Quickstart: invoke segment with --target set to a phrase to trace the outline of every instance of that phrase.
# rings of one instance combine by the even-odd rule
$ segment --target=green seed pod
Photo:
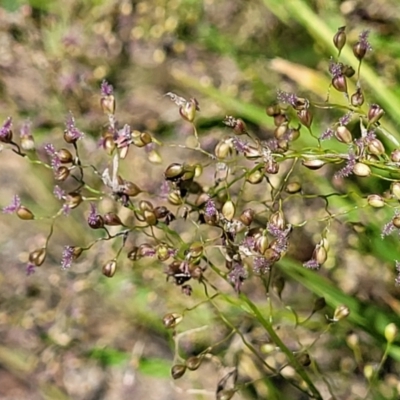
[[[292,194],[293,194],[297,193],[301,191],[301,187],[300,183],[296,182],[291,182],[286,185],[286,189],[285,189],[287,193]]]
[[[400,182],[394,182],[391,184],[391,188],[390,190],[392,195],[398,200],[400,200]]]
[[[385,206],[385,202],[381,196],[376,194],[372,194],[367,197],[367,201],[369,205],[375,208],[380,208]]]
[[[30,134],[22,136],[21,135],[21,140],[20,144],[22,149],[26,151],[30,151],[35,149],[35,144],[33,136]]]
[[[251,174],[246,177],[246,181],[252,184],[257,184],[261,182],[263,180],[264,176],[263,172],[260,172],[262,171],[258,169],[254,171]]]
[[[188,121],[189,122],[193,122],[195,118],[196,114],[196,111],[199,110],[198,103],[196,99],[192,98],[188,101],[187,101],[185,105],[179,108],[179,112],[182,118]]]
[[[158,151],[154,149],[150,150],[151,151],[146,152],[148,160],[152,163],[155,164],[160,164],[162,161],[162,159]]]
[[[40,267],[43,263],[45,260],[47,254],[46,252],[46,248],[42,248],[32,251],[29,255],[29,261],[37,267]]]
[[[166,180],[171,180],[173,181],[178,179],[182,176],[184,172],[184,168],[182,164],[177,163],[173,163],[168,166],[165,171],[164,174]]]
[[[153,226],[157,224],[158,221],[156,216],[154,212],[152,211],[145,210],[143,213],[144,218],[146,222],[149,226]]]
[[[398,329],[395,323],[389,323],[385,328],[384,333],[385,339],[386,337],[387,342],[391,343],[395,340],[398,333]]]
[[[188,358],[185,362],[186,368],[192,371],[197,370],[200,366],[204,358],[204,355],[200,355],[202,356],[193,356]]]
[[[182,181],[188,181],[193,180],[193,179],[195,175],[195,171],[196,169],[194,165],[184,165],[184,170],[183,174],[181,178]]]
[[[29,209],[24,206],[20,206],[17,210],[16,213],[18,217],[22,220],[32,220],[34,219],[34,215]]]
[[[143,200],[139,202],[139,208],[142,212],[145,211],[153,211],[154,209],[153,204],[151,202],[144,200]]]
[[[273,104],[275,105],[271,105],[266,108],[266,114],[271,117],[275,117],[275,116],[279,115],[281,110],[278,104]]]
[[[120,148],[119,149],[119,158],[121,159],[125,159],[129,151],[129,146],[125,146]]]
[[[103,266],[102,271],[103,275],[110,278],[111,277],[113,277],[116,271],[117,264],[115,259],[109,261]]]
[[[385,153],[385,149],[383,144],[380,140],[375,138],[375,139],[370,140],[367,147],[369,152],[373,155],[379,156]]]
[[[158,259],[159,260],[163,262],[169,259],[170,258],[169,247],[163,244],[161,244],[157,246],[156,251],[156,255]]]
[[[236,208],[234,204],[231,200],[229,200],[225,202],[222,208],[222,214],[226,219],[230,221],[233,219],[235,212]]]
[[[178,313],[169,313],[164,316],[162,321],[164,326],[168,329],[171,329],[176,327],[183,319],[183,315]]]
[[[290,129],[289,134],[288,132],[287,138],[290,142],[295,141],[300,137],[300,126],[297,128]]]
[[[107,154],[111,155],[116,147],[116,145],[112,135],[108,134],[106,134],[103,139],[103,148],[106,150]]]
[[[172,204],[173,205],[177,206],[182,204],[183,202],[181,197],[179,193],[180,192],[172,192],[168,194],[168,202]]]
[[[174,380],[181,378],[184,374],[186,370],[186,366],[181,364],[175,364],[171,369],[171,375]]]
[[[193,258],[197,258],[203,255],[204,248],[201,242],[195,242],[191,244],[189,248],[188,256],[193,259]]]
[[[214,151],[215,156],[219,159],[224,159],[228,157],[231,154],[232,150],[232,142],[229,140],[224,139],[217,143],[217,144]]]
[[[339,27],[337,32],[336,33],[333,38],[333,42],[335,46],[339,51],[340,52],[344,46],[346,42],[346,39],[345,26],[341,27]]]
[[[100,102],[101,107],[103,112],[106,114],[114,114],[115,110],[115,99],[114,95],[110,94],[111,95],[106,95],[101,97]]]
[[[116,213],[110,212],[108,212],[103,216],[104,224],[110,226],[118,226],[123,225],[121,220]]]
[[[398,229],[400,229],[400,216],[396,216],[392,218],[392,224]]]
[[[355,164],[353,168],[353,173],[358,176],[361,177],[367,177],[371,174],[371,170],[369,166],[363,163],[359,162]]]
[[[321,167],[325,165],[325,162],[321,160],[317,159],[307,159],[302,161],[302,164],[309,169],[313,170],[317,170],[321,168]]]
[[[256,240],[255,245],[256,250],[261,254],[264,254],[268,248],[269,244],[268,238],[267,237],[263,235],[264,236],[261,236]]]
[[[338,126],[335,133],[335,137],[339,140],[338,141],[343,143],[350,144],[353,140],[352,134],[351,133],[346,127],[346,126],[341,125],[339,126]]]
[[[349,308],[345,305],[340,305],[336,307],[334,314],[333,320],[337,322],[343,319],[347,318],[347,317],[350,313],[350,312]]]
[[[277,127],[276,128],[274,131],[274,135],[277,140],[282,139],[287,132],[288,130],[288,122],[286,122],[281,125]]]
[[[322,239],[316,246],[313,253],[313,259],[315,259],[319,265],[322,265],[326,262],[327,258],[327,251],[325,247],[324,246],[324,242]]]
[[[392,162],[396,163],[400,163],[400,149],[396,149],[394,150],[393,150],[390,156]]]
[[[284,114],[279,114],[274,116],[274,124],[275,126],[279,126],[283,124],[288,121],[288,117]]]

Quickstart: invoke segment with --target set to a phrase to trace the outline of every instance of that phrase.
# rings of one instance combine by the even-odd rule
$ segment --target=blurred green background
[[[265,107],[275,101],[278,88],[321,102],[325,100],[330,80],[328,69],[330,56],[337,56],[331,40],[338,27],[346,25],[348,43],[355,43],[361,30],[369,28],[372,48],[362,65],[361,81],[368,103],[379,103],[387,112],[381,124],[400,141],[399,119],[400,107],[400,8],[397,0],[348,1],[198,0],[130,1],[121,0],[7,1],[0,1],[0,120],[12,116],[16,133],[26,119],[30,120],[38,148],[49,142],[61,147],[65,118],[71,110],[79,128],[87,134],[81,149],[101,171],[108,165],[105,155],[97,150],[97,142],[107,122],[99,107],[100,85],[104,78],[114,85],[118,120],[139,130],[148,131],[167,143],[184,140],[189,128],[180,118],[175,105],[163,96],[168,91],[199,100],[201,111],[196,122],[202,142],[209,147],[228,133],[221,121],[227,115],[241,116],[256,135],[264,140],[272,136],[273,122],[265,113]],[[195,286],[193,296],[188,299],[170,282],[166,283],[163,265],[154,262],[134,263],[122,259],[112,280],[101,275],[101,266],[113,256],[113,245],[104,241],[66,272],[59,267],[63,246],[90,242],[94,236],[84,222],[85,212],[79,210],[70,217],[57,219],[46,263],[29,278],[24,274],[28,253],[43,244],[48,232],[48,219],[24,222],[11,215],[0,216],[0,339],[0,397],[4,399],[212,399],[224,369],[212,360],[171,385],[170,370],[175,352],[171,333],[162,326],[162,318],[168,311],[180,312],[205,300],[201,286]],[[362,195],[387,191],[389,183],[372,178],[367,181],[352,179],[335,187],[331,180],[332,168],[319,172],[301,171],[294,176],[303,183],[305,193],[355,193],[330,199],[330,207],[339,215],[328,231],[331,248],[327,265],[317,273],[306,270],[297,262],[307,260],[326,225],[317,221],[325,204],[303,197],[292,199],[290,217],[294,221],[310,221],[292,243],[291,258],[280,263],[277,276],[287,281],[281,300],[274,295],[274,319],[280,336],[290,349],[310,344],[326,329],[325,313],[331,316],[336,305],[345,304],[352,310],[348,319],[321,336],[310,351],[314,361],[310,372],[324,399],[400,398],[400,346],[394,343],[377,379],[375,397],[369,397],[365,367],[379,365],[385,348],[384,328],[390,321],[399,326],[399,290],[394,284],[394,260],[400,259],[397,235],[381,240],[380,231],[393,214],[393,209],[366,209]],[[269,342],[266,333],[246,313],[246,307],[228,285],[220,282],[228,296],[221,301],[219,312],[207,303],[187,313],[178,331],[184,333],[179,347],[182,358],[195,354],[228,336],[229,330],[219,314],[224,313],[271,364],[278,361],[263,352],[262,345]],[[6,206],[16,192],[38,216],[52,215],[59,205],[53,194],[52,173],[39,166],[30,164],[7,149],[0,152],[0,206]],[[264,379],[257,364],[237,336],[214,350],[223,367],[232,367],[239,356],[241,382],[251,382],[233,397],[239,399],[305,399],[284,378]],[[162,151],[163,162],[149,170],[145,153],[137,151],[124,161],[124,172],[150,192],[161,185],[163,170],[170,162],[195,159],[194,155],[171,147]],[[242,288],[266,314],[269,306],[261,280],[253,279]],[[309,324],[295,329],[292,309],[304,320],[312,310],[316,297],[324,296],[329,306],[311,319]],[[315,114],[314,132],[318,134],[343,113],[322,111]],[[343,50],[341,60],[358,68],[349,45]],[[316,145],[303,131],[300,146]],[[331,92],[331,102],[346,103],[342,95]],[[360,234],[352,228],[362,222],[368,230]],[[113,210],[113,205],[105,203],[102,211]],[[356,87],[353,79],[350,92]]]

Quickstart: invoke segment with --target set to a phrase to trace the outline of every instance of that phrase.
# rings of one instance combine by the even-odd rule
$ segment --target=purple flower
[[[67,216],[69,215],[72,209],[71,209],[70,205],[66,204],[64,204],[62,208],[63,212],[64,215]]]
[[[285,104],[288,104],[295,108],[297,106],[298,98],[294,93],[287,92],[279,90],[277,92],[277,98],[278,102]]]
[[[98,221],[98,217],[99,215],[97,211],[96,204],[91,202],[90,204],[91,210],[87,219],[89,226],[94,225],[96,225]]]
[[[212,199],[208,199],[205,205],[205,212],[208,217],[211,217],[217,214],[217,210],[215,204],[215,203]]]
[[[28,263],[26,267],[26,275],[29,276],[33,274],[34,272],[35,274],[35,265],[31,263]]]
[[[334,132],[332,128],[330,127],[326,129],[325,130],[321,135],[320,138],[322,140],[326,140],[330,139],[334,136]]]
[[[10,117],[8,117],[0,129],[0,141],[4,143],[10,143],[12,139],[12,118]]]
[[[20,129],[20,137],[23,138],[30,138],[31,136],[31,123],[28,119],[26,122],[25,120]]]
[[[239,294],[241,286],[243,282],[247,277],[247,273],[244,267],[241,263],[234,261],[233,266],[228,275],[228,279],[234,286],[235,289]]]
[[[101,95],[104,96],[108,96],[113,95],[113,86],[110,84],[105,80],[103,80],[101,84]]]
[[[117,135],[115,142],[118,148],[127,147],[131,144],[132,139],[130,126],[126,123],[123,128],[118,130]]]
[[[370,31],[368,30],[363,30],[359,35],[359,42],[367,51],[371,51],[372,49],[372,47],[368,40],[368,38]]]
[[[340,169],[339,171],[335,173],[334,177],[337,178],[342,178],[347,177],[353,173],[353,170],[356,163],[356,158],[353,152],[348,155],[348,160],[344,168]]]
[[[54,171],[56,171],[60,168],[61,164],[61,161],[53,144],[49,143],[44,146],[44,149],[48,155],[51,159],[51,166]]]
[[[340,62],[336,62],[331,59],[329,63],[329,71],[334,78],[337,77],[342,76],[343,74],[343,64]]]
[[[269,272],[271,268],[272,264],[271,262],[264,257],[255,257],[253,263],[253,271],[258,274],[265,274]]]
[[[395,282],[396,286],[399,286],[400,284],[400,262],[396,260],[395,263],[395,267],[397,274],[396,279],[395,277]]]
[[[351,111],[347,113],[340,118],[339,119],[339,124],[343,126],[345,126],[351,121],[353,114],[353,112]]]
[[[245,153],[249,149],[248,147],[248,143],[245,141],[238,138],[234,138],[233,140],[233,144],[236,150],[240,153]]]
[[[83,138],[84,134],[79,130],[76,128],[75,124],[75,120],[71,112],[70,112],[66,120],[65,126],[66,126],[65,134],[68,138],[69,141],[73,142],[82,138]]]
[[[313,258],[308,261],[304,263],[303,262],[303,266],[309,269],[318,269],[320,268],[320,264]]]
[[[13,199],[10,205],[3,208],[3,213],[8,214],[14,213],[15,212],[19,209],[21,205],[21,201],[18,195],[14,195]]]
[[[382,230],[381,235],[382,239],[386,236],[390,235],[396,228],[396,227],[393,222],[393,219],[399,216],[400,214],[400,210],[396,210],[395,213],[395,214],[391,221],[385,224]]]
[[[72,246],[65,246],[63,251],[62,256],[61,265],[63,270],[70,268],[73,262],[74,256],[74,250]]]
[[[62,200],[66,195],[65,191],[62,189],[57,185],[54,188],[53,193],[54,195],[58,200]]]

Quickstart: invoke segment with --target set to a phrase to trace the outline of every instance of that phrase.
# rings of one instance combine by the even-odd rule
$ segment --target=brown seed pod
[[[178,163],[173,163],[168,166],[165,171],[164,174],[166,180],[172,180],[170,181],[178,180],[182,176],[184,172],[184,168],[182,164]]]
[[[340,52],[344,46],[346,42],[346,39],[345,26],[341,26],[343,27],[339,27],[337,32],[336,33],[333,38],[333,42],[335,46],[339,51]]]
[[[183,315],[178,313],[169,313],[164,316],[162,321],[164,326],[168,329],[171,329],[176,327],[183,319]]]
[[[104,224],[110,226],[118,226],[123,225],[122,221],[121,220],[117,214],[112,212],[108,212],[103,216]]]
[[[184,374],[186,370],[186,366],[181,364],[175,364],[171,369],[171,375],[174,380],[181,378]]]
[[[335,133],[335,137],[337,138],[339,142],[347,144],[350,144],[353,140],[352,134],[351,133],[347,128],[346,126],[341,125],[339,126],[338,126]]]
[[[24,206],[20,206],[17,210],[16,213],[19,218],[23,220],[32,220],[34,219],[34,215],[29,209]]]
[[[359,107],[363,105],[364,103],[364,96],[361,90],[361,88],[357,88],[356,92],[351,96],[351,102],[352,106],[357,107]]]
[[[64,148],[63,148],[58,151],[57,150],[57,155],[61,163],[65,164],[74,162],[73,161],[73,157],[71,153],[68,149]]]
[[[45,260],[47,254],[46,252],[46,248],[41,248],[33,251],[29,254],[29,261],[37,267],[41,266]]]
[[[116,271],[116,269],[117,265],[116,260],[110,260],[103,266],[102,271],[103,275],[107,277],[113,277]]]

